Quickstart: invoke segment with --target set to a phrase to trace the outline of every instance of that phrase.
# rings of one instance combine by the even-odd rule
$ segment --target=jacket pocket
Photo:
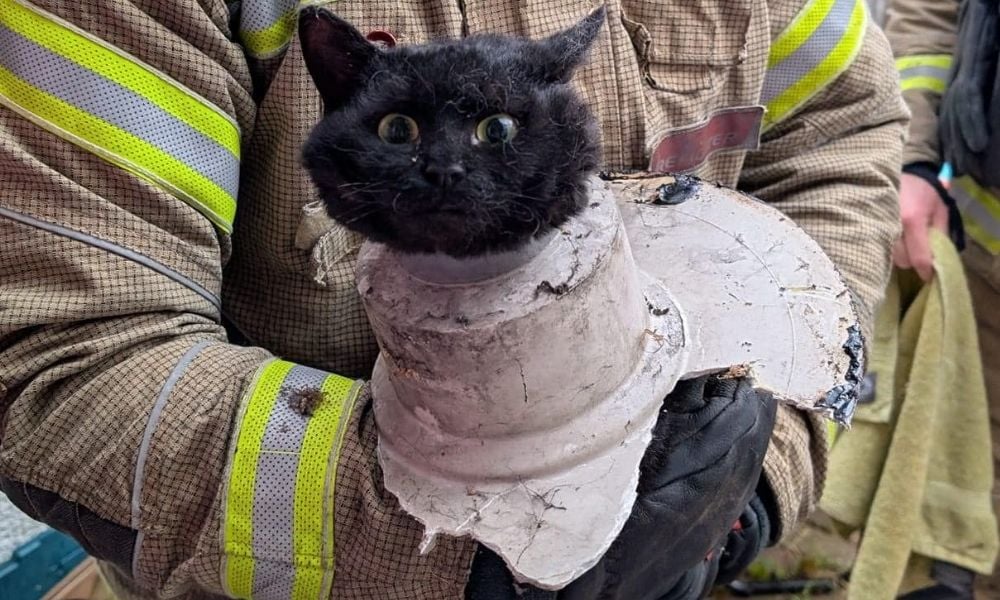
[[[751,2],[747,0],[728,0],[720,2],[699,2],[669,3],[640,0],[621,0],[621,19],[637,53],[640,69],[647,85],[658,90],[679,93],[691,93],[711,88],[716,85],[729,68],[743,61],[746,56],[747,36],[750,20]]]

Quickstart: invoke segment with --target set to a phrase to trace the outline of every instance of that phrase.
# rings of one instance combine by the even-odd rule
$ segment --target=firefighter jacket
[[[940,167],[943,160],[939,139],[938,113],[943,95],[948,86],[957,37],[960,0],[935,1],[931,0],[895,0],[889,8],[885,30],[895,55],[905,101],[912,113],[908,140],[904,150],[904,164],[927,163]],[[961,176],[954,180],[949,191],[961,212],[963,226],[968,237],[994,255],[1000,253],[1000,190],[981,185],[970,176]]]
[[[375,451],[377,438],[365,379],[378,352],[353,283],[359,237],[316,216],[315,192],[299,162],[301,144],[321,115],[321,103],[303,62],[295,31],[296,0],[0,0],[0,472],[3,490],[25,511],[73,534],[104,563],[122,598],[461,598],[475,547],[468,539],[441,539],[426,555],[418,552],[422,530],[382,487]],[[887,280],[890,244],[897,234],[896,188],[906,119],[888,44],[861,1],[719,0],[679,3],[609,0],[608,24],[575,82],[601,122],[606,168],[687,171],[752,193],[776,206],[818,240],[851,285],[866,329]],[[488,32],[543,36],[573,24],[598,5],[598,0],[504,1],[490,0],[344,0],[324,3],[360,29],[403,44]],[[779,530],[788,532],[813,507],[825,473],[825,426],[818,420],[783,406],[763,468],[780,507]]]

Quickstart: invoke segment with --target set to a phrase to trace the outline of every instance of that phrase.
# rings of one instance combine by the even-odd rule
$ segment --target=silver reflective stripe
[[[71,61],[0,25],[0,65],[27,83],[77,108],[87,112],[145,141],[177,159],[227,192],[233,199],[237,198],[239,179],[239,159],[218,143],[134,92]]]
[[[188,366],[205,347],[209,346],[211,342],[203,341],[190,348],[181,358],[166,380],[162,387],[148,419],[140,445],[135,470],[131,501],[131,528],[138,532],[133,551],[132,564],[132,576],[137,578],[138,570],[138,562],[144,537],[143,531],[140,526],[142,490],[144,482],[145,470],[151,439],[157,428],[163,409],[177,382],[185,372]]]
[[[283,16],[295,9],[298,4],[298,0],[244,0],[241,6],[240,23],[240,31],[260,31],[265,30],[280,21]]]
[[[972,196],[958,184],[957,184],[952,186],[950,191],[957,204],[963,213],[971,216],[982,229],[995,238],[1000,240],[1000,224],[980,201]]]
[[[767,70],[761,100],[766,103],[771,101],[814,69],[824,60],[843,38],[849,25],[857,0],[836,0],[823,21],[802,45],[782,60]]]
[[[33,217],[0,206],[0,216],[64,237],[92,246],[135,262],[152,270],[190,289],[212,304],[217,310],[221,310],[221,302],[219,297],[189,278],[144,255],[138,253],[132,250],[93,236],[58,225],[37,219]]]
[[[257,471],[253,510],[253,552],[257,561],[254,573],[253,589],[255,598],[291,598],[296,571],[294,565],[288,564],[289,558],[296,555],[293,543],[293,512],[299,459],[309,419],[291,407],[299,391],[321,389],[329,373],[296,364],[286,375],[265,428]]]
[[[949,69],[931,66],[915,66],[899,71],[900,78],[903,80],[919,77],[928,77],[936,79],[946,83],[950,74]]]

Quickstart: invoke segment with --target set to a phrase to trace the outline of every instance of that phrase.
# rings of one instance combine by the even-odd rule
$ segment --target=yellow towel
[[[990,491],[993,479],[988,409],[972,307],[961,260],[950,240],[936,232],[931,239],[937,277],[924,286],[910,271],[894,273],[876,324],[869,370],[876,378],[876,401],[859,407],[851,430],[841,434],[833,446],[827,484],[820,508],[848,527],[863,528],[862,540],[852,572],[848,600],[894,599],[904,580],[920,578],[912,569],[926,569],[929,562],[921,557],[947,561],[987,575],[991,572],[998,547],[997,524],[991,506]]]

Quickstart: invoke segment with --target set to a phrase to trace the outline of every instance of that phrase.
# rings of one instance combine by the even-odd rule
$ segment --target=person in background
[[[1000,311],[995,307],[1000,298],[1000,91],[997,67],[1000,51],[1000,21],[996,0],[895,0],[890,4],[885,30],[894,51],[904,97],[913,115],[905,148],[899,201],[903,233],[892,249],[896,266],[914,269],[925,282],[934,276],[929,236],[931,228],[948,233],[964,247],[962,255],[973,302],[990,411],[995,477],[1000,473]],[[985,597],[1000,597],[1000,576],[995,573],[976,584]],[[995,479],[993,496],[994,510],[1000,513],[1000,486]],[[941,180],[942,170],[955,172],[946,192]],[[966,587],[973,573],[966,573]]]

